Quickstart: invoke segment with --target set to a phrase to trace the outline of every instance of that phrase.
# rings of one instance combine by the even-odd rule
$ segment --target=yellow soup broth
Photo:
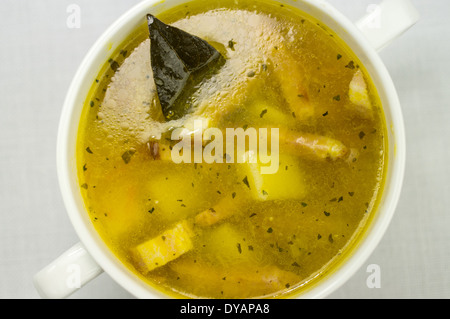
[[[166,121],[162,118],[152,74],[147,26],[138,29],[109,60],[93,85],[82,115],[77,146],[77,163],[80,189],[93,224],[105,242],[124,264],[149,284],[175,297],[227,298],[288,297],[302,292],[336,267],[356,243],[375,211],[382,187],[386,158],[386,127],[379,97],[363,65],[342,41],[326,27],[296,9],[270,2],[250,1],[194,1],[157,15],[160,20],[206,40],[227,58],[225,64],[214,77],[203,81],[192,97],[195,109],[180,120]],[[176,163],[164,157],[172,147],[160,142],[156,159],[150,141],[157,135],[188,123],[198,118],[217,128],[280,128],[279,169],[275,174],[259,175],[258,164],[240,163]]]

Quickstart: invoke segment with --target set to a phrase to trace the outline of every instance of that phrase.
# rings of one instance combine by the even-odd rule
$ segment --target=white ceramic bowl
[[[126,290],[138,298],[167,298],[167,296],[142,281],[121,263],[106,246],[94,228],[84,206],[77,179],[76,156],[76,143],[78,128],[83,106],[87,95],[103,64],[132,31],[142,24],[146,13],[157,13],[184,2],[180,0],[167,0],[159,3],[155,0],[147,0],[141,2],[118,19],[98,40],[91,49],[80,66],[70,87],[63,107],[58,134],[57,151],[57,168],[62,195],[70,219],[80,239],[78,243],[34,276],[34,284],[43,298],[65,298],[104,271]],[[334,291],[352,276],[362,265],[373,251],[383,236],[394,213],[401,189],[405,162],[405,151],[404,128],[401,109],[394,85],[387,70],[377,52],[418,20],[418,13],[408,0],[387,0],[374,7],[373,12],[356,23],[351,22],[337,10],[324,0],[307,0],[289,1],[278,1],[291,5],[318,19],[341,37],[356,54],[367,69],[379,93],[384,109],[388,131],[388,160],[385,187],[376,215],[358,246],[340,267],[298,297],[305,298],[322,298]]]

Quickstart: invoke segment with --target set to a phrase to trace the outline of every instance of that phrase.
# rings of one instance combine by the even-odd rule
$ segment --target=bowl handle
[[[36,274],[33,279],[34,284],[40,296],[46,299],[61,299],[69,296],[90,281],[102,273],[103,269],[97,264],[81,243],[78,243],[66,251],[59,257]]]
[[[380,51],[390,44],[394,40],[401,35],[411,27],[418,21],[420,16],[419,13],[410,0],[384,0],[379,4],[374,4],[369,6],[367,10],[368,14],[356,22],[356,26],[360,29],[372,45],[377,51]]]

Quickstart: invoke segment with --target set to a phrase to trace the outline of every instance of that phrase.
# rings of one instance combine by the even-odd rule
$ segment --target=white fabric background
[[[0,6],[0,256],[0,298],[39,298],[32,284],[32,275],[78,241],[76,234],[68,219],[59,190],[56,173],[56,135],[62,104],[70,82],[82,59],[96,39],[114,20],[139,1],[134,0],[2,0]],[[450,135],[450,53],[450,0],[413,0],[423,17],[416,26],[381,53],[382,57],[397,87],[405,118],[407,142],[407,163],[404,187],[396,214],[384,238],[364,266],[343,286],[329,297],[334,298],[450,298],[450,196],[450,143],[448,139]],[[133,298],[106,274],[101,275],[70,298]],[[330,0],[333,4],[354,21],[363,15],[370,4],[379,0]],[[69,29],[66,25],[68,5],[74,3],[81,7],[81,29]],[[368,264],[378,264],[381,270],[381,288],[369,289],[366,284]]]

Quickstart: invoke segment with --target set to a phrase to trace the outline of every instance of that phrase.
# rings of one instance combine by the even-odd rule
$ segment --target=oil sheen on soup
[[[183,117],[173,120],[163,118],[153,78],[150,57],[150,43],[147,26],[137,29],[106,62],[87,98],[81,120],[77,145],[77,163],[80,188],[92,222],[106,244],[130,270],[149,284],[174,297],[228,298],[285,297],[297,295],[334,270],[352,250],[375,212],[382,187],[386,152],[384,115],[375,89],[364,67],[343,42],[325,26],[296,9],[270,2],[238,1],[195,1],[156,15],[160,20],[207,41],[223,55],[225,63],[217,72],[198,83],[189,98],[190,108]],[[203,130],[213,127],[223,131],[227,128],[256,129],[278,129],[279,152],[276,173],[260,174],[264,163],[251,161],[248,156],[240,163],[227,160],[225,153],[223,162],[174,163],[172,155],[174,144],[169,135],[177,128],[185,128],[188,133],[194,133],[196,123],[201,123]],[[208,140],[203,135],[202,149],[207,148]]]

